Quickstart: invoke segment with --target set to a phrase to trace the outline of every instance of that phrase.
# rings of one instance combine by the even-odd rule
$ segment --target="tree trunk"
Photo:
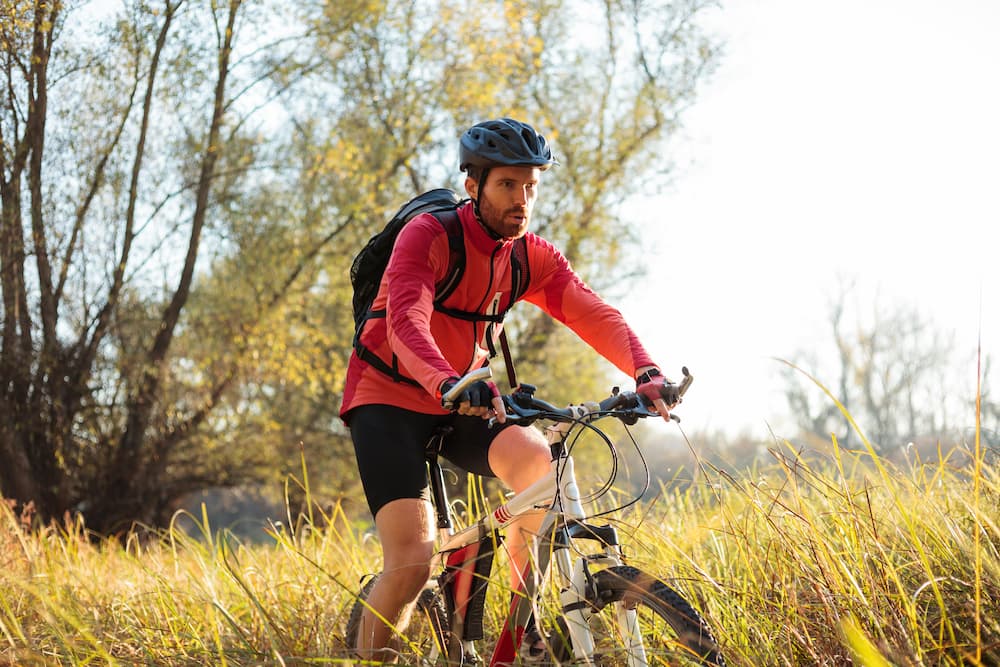
[[[145,490],[156,488],[157,481],[146,477],[163,468],[170,451],[157,452],[151,447],[144,447],[149,441],[149,428],[159,392],[164,364],[182,311],[189,297],[202,234],[209,205],[209,196],[220,149],[219,140],[225,109],[225,92],[236,17],[241,4],[240,0],[231,0],[223,42],[220,47],[212,117],[202,158],[187,252],[179,281],[172,298],[163,314],[154,340],[146,356],[146,364],[136,389],[128,401],[126,425],[102,491],[104,496],[93,518],[102,525],[113,527],[120,521],[135,517],[150,519],[141,515],[146,505],[137,484]]]

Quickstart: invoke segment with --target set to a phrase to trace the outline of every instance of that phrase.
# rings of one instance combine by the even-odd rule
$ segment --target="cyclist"
[[[515,239],[526,237],[530,279],[523,298],[573,330],[596,351],[637,380],[637,391],[657,404],[664,419],[678,399],[677,387],[664,377],[620,313],[588,288],[555,246],[528,231],[542,173],[556,163],[547,141],[529,125],[506,117],[473,125],[460,138],[460,169],[466,173],[465,188],[470,198],[457,209],[464,234],[466,267],[458,286],[445,301],[446,311],[434,309],[435,284],[447,275],[450,256],[448,236],[442,225],[427,213],[411,220],[398,236],[372,310],[386,309],[386,317],[369,319],[360,334],[363,346],[395,369],[394,377],[352,354],[348,368],[341,417],[350,428],[361,479],[383,551],[384,568],[367,600],[378,616],[368,610],[363,615],[356,652],[363,658],[383,660],[391,632],[379,617],[402,629],[429,574],[435,535],[433,509],[429,501],[423,451],[434,430],[445,423],[453,428],[441,455],[473,474],[497,477],[517,493],[548,473],[551,457],[545,438],[537,429],[504,424],[506,414],[496,386],[491,381],[478,382],[462,393],[451,412],[442,407],[442,397],[461,375],[484,364],[499,330],[488,321],[467,317],[468,313],[488,315],[506,311],[512,290],[510,253]],[[538,529],[541,517],[527,516],[509,530],[507,543],[514,585],[528,560],[525,536]],[[488,418],[495,416],[498,425],[490,429]]]

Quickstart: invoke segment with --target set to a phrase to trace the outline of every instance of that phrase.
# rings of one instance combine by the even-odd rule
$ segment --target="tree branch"
[[[141,175],[150,116],[152,111],[155,85],[161,56],[179,3],[174,6],[167,0],[164,4],[164,20],[156,39],[154,51],[151,60],[143,103],[139,134],[131,171],[122,250],[115,268],[106,301],[95,319],[96,323],[91,332],[89,342],[80,346],[82,350],[77,359],[76,372],[79,378],[83,377],[92,366],[97,350],[107,331],[112,315],[117,308],[123,284],[126,267],[128,263],[135,234],[134,230],[139,181]],[[88,331],[84,330],[80,336],[86,336]]]

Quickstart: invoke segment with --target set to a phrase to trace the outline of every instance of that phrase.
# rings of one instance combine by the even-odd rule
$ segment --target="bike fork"
[[[571,559],[568,545],[562,545],[554,551],[554,560],[563,582],[569,582],[560,591],[560,603],[575,658],[589,665],[593,663],[596,647],[589,621],[595,610],[598,592],[590,568],[591,564],[614,566],[623,564],[616,532],[610,528],[599,528],[578,524],[570,529],[579,537],[585,536],[600,541],[604,548],[603,553]],[[645,667],[648,663],[635,608],[631,608],[623,601],[613,602],[615,629],[625,648],[629,667]]]
[[[634,608],[629,609],[623,600],[614,603],[617,630],[627,652],[627,664],[631,667],[645,667],[648,663],[639,625],[637,612]]]
[[[567,549],[556,555],[560,570],[568,572],[570,584],[560,592],[560,603],[567,626],[574,657],[588,665],[593,664],[596,647],[589,621],[595,610],[594,605],[597,593],[593,577],[589,569],[589,559],[581,556],[571,563]],[[629,667],[644,667],[648,664],[636,610],[620,600],[612,603],[616,630],[625,650]],[[597,556],[598,560],[620,565],[620,559],[610,556]]]
[[[564,582],[569,582],[569,586],[564,586],[560,592],[560,603],[567,626],[570,641],[575,657],[583,659],[589,665],[595,649],[593,638],[589,625],[590,607],[587,592],[593,581],[585,558],[577,558],[575,563],[571,560],[568,549],[562,548],[555,553],[556,564]]]

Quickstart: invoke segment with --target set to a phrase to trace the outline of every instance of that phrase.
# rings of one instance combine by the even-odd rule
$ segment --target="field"
[[[922,461],[912,455],[903,463],[891,464],[870,450],[846,451],[837,447],[808,459],[787,443],[776,445],[767,467],[737,475],[702,465],[688,488],[669,491],[617,518],[634,564],[666,577],[708,616],[732,665],[1000,665],[1000,479],[994,453],[954,449]],[[24,531],[22,518],[0,503],[0,665],[296,665],[348,663],[342,632],[353,594],[363,576],[377,568],[378,548],[362,528],[351,524],[338,507],[274,527],[269,542],[245,545],[225,530],[215,531],[202,516],[177,515],[174,526],[151,539],[94,540],[79,522]]]

